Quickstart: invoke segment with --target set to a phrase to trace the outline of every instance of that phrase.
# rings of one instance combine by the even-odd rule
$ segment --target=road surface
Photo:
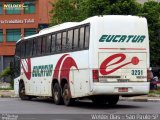
[[[160,102],[141,102],[123,101],[119,101],[117,105],[116,106],[102,105],[96,105],[89,101],[84,101],[76,102],[76,105],[69,107],[62,105],[56,105],[51,101],[45,100],[41,100],[23,101],[19,99],[21,98],[0,98],[0,115],[1,113],[0,120],[5,120],[6,117],[18,117],[18,120],[24,119],[27,120],[32,120],[30,119],[39,120],[55,120],[53,119],[64,120],[77,119],[77,118],[85,120],[86,119],[95,119],[94,116],[92,115],[102,115],[97,117],[103,117],[101,118],[96,118],[96,119],[100,119],[105,118],[103,119],[108,119],[108,115],[117,115],[115,116],[109,116],[109,118],[113,120],[122,119],[129,120],[127,119],[133,120],[140,114],[145,115],[150,115],[145,119],[150,120],[154,119],[156,120],[160,119],[160,115],[157,114],[160,113]],[[143,119],[142,120],[147,116],[138,116],[139,117],[143,117]],[[119,116],[120,113],[123,116]]]

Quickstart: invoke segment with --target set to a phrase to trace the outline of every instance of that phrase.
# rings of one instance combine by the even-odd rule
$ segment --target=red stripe
[[[68,55],[70,54],[64,54],[58,61],[55,68],[53,76],[53,79],[58,79],[59,74],[60,70],[60,65],[61,65],[64,58]]]
[[[101,50],[146,50],[146,48],[98,48]]]

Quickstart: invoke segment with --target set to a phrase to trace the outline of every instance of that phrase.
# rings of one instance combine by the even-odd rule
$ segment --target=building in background
[[[8,66],[10,62],[13,58],[14,53],[15,49],[15,45],[16,41],[20,39],[23,36],[28,36],[37,33],[39,30],[40,29],[47,27],[50,21],[50,17],[49,13],[52,8],[52,6],[50,2],[52,2],[55,0],[0,0],[0,72]]]

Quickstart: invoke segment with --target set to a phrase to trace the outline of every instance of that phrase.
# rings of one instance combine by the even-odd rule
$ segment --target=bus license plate
[[[128,92],[128,88],[123,88],[125,87],[121,88],[118,88],[118,92]]]

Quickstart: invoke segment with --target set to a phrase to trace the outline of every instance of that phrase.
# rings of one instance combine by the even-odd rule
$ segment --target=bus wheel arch
[[[72,98],[70,88],[69,83],[66,79],[62,79],[61,81],[62,95],[64,103],[66,106],[70,106],[73,105],[73,104],[75,100],[75,99]]]

